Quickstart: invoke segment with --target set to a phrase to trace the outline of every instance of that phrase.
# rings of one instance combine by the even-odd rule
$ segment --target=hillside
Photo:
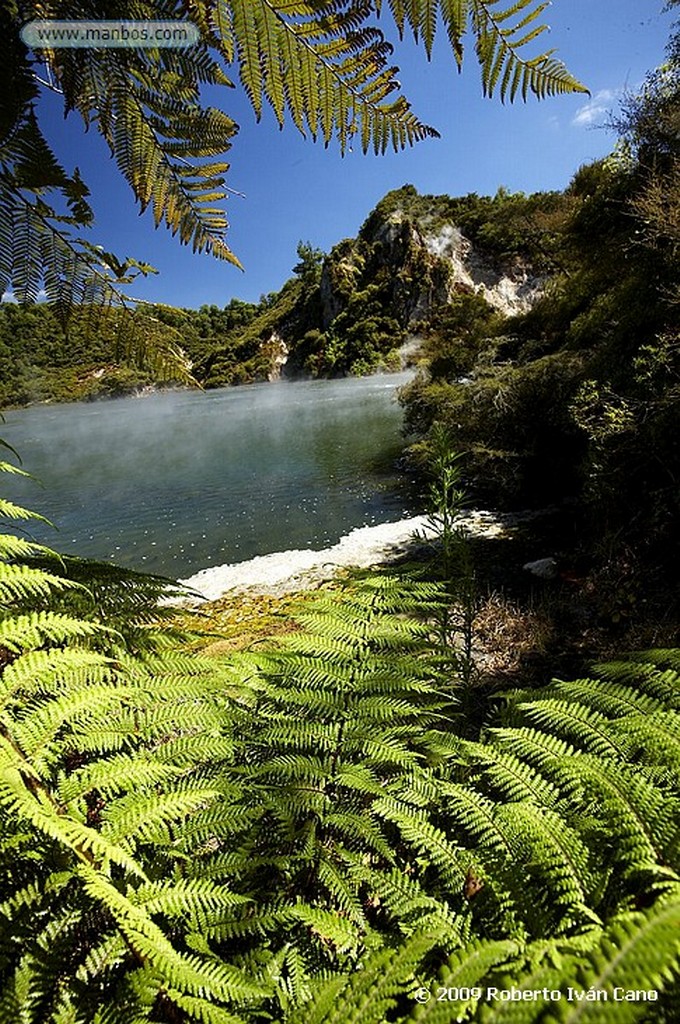
[[[334,376],[400,368],[403,342],[435,329],[438,316],[460,295],[477,296],[480,312],[510,314],[526,311],[557,266],[556,227],[565,208],[565,197],[552,193],[526,197],[500,191],[496,197],[421,196],[410,184],[387,195],[367,217],[356,239],[343,239],[326,255],[301,242],[293,277],[277,292],[262,297],[258,305],[233,299],[225,306],[209,305],[196,310],[156,307],[151,311],[158,327],[167,329],[172,341],[181,345],[196,381],[208,388],[287,376]],[[121,394],[157,383],[173,383],[162,375],[129,366],[120,353],[121,320],[114,311],[76,311],[64,325],[54,310],[44,305],[22,308],[6,303],[0,309],[0,405],[19,405],[35,401],[65,401]]]
[[[276,376],[331,376],[397,369],[401,362],[400,349],[407,340],[433,328],[434,319],[459,293],[478,294],[485,307],[507,313],[527,310],[554,267],[546,226],[563,205],[560,195],[514,196],[501,192],[494,198],[421,196],[409,185],[386,195],[362,225],[357,238],[341,240],[326,256],[301,242],[294,276],[279,293],[264,298],[249,322],[231,330],[199,368],[199,378],[206,387]],[[210,306],[214,319],[220,312]],[[208,315],[205,306],[198,315]]]
[[[452,447],[465,453],[465,482],[476,498],[497,507],[567,507],[573,509],[558,542],[572,562],[582,549],[612,577],[605,586],[617,616],[634,616],[647,586],[638,579],[642,566],[655,566],[663,595],[680,559],[675,529],[680,471],[676,421],[680,382],[678,358],[678,188],[673,184],[674,134],[642,108],[629,114],[626,146],[613,157],[581,168],[565,191],[526,196],[501,190],[493,197],[420,196],[411,184],[387,194],[365,220],[356,237],[342,240],[326,255],[301,242],[292,279],[256,304],[233,299],[223,308],[205,305],[198,310],[154,309],[154,328],[179,341],[194,378],[206,388],[288,377],[329,377],[398,369],[408,357],[419,366],[418,374],[402,396],[414,469],[426,462],[432,425],[447,429]],[[73,315],[65,330],[48,306],[22,308],[7,304],[0,308],[0,402],[4,405],[113,395],[171,381],[122,364],[117,313],[101,313],[94,331],[87,311]]]

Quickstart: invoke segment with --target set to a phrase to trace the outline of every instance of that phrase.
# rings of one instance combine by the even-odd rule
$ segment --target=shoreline
[[[333,545],[323,549],[294,549],[257,556],[240,563],[229,563],[205,568],[178,582],[196,592],[181,603],[199,604],[217,600],[228,595],[248,592],[262,594],[278,595],[306,589],[333,578],[341,569],[362,568],[387,564],[405,555],[411,543],[432,538],[435,532],[429,523],[429,515],[420,515],[378,525],[355,528]],[[471,536],[490,539],[506,536],[514,527],[544,514],[544,510],[504,513],[474,509],[461,514],[458,518],[459,525]]]

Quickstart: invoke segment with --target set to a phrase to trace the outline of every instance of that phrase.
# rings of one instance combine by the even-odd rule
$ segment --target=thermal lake
[[[398,521],[420,510],[417,501],[394,466],[403,443],[396,391],[410,375],[398,374],[365,378],[264,384],[207,392],[189,391],[159,393],[104,402],[38,406],[6,412],[0,436],[17,450],[33,481],[3,476],[3,495],[45,515],[57,529],[34,523],[26,524],[30,536],[64,553],[110,560],[123,565],[182,578],[210,566],[236,563],[278,551],[327,548],[358,528]]]

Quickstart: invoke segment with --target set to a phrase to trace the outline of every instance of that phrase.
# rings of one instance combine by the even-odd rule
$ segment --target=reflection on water
[[[395,399],[395,389],[407,379],[403,374],[372,378],[259,385],[209,392],[176,392],[90,404],[43,406],[8,413],[0,434],[20,452],[24,467],[44,485],[4,477],[2,493],[42,512],[58,526],[59,532],[31,525],[30,535],[68,553],[115,560],[123,564],[181,577],[208,565],[239,561],[280,549],[327,547],[355,527],[390,521],[414,510],[392,466],[401,445],[401,414]]]

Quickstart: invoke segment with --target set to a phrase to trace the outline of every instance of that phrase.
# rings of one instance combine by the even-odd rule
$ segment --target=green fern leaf
[[[522,951],[522,946],[511,940],[482,941],[476,940],[452,955],[445,966],[439,970],[436,984],[429,987],[430,999],[417,1005],[406,1020],[426,1024],[447,1024],[455,1020],[470,1019],[479,1003],[479,996],[463,1000],[451,1000],[441,1001],[436,998],[436,993],[444,990],[448,993],[480,988],[481,984],[493,970],[516,958]]]

